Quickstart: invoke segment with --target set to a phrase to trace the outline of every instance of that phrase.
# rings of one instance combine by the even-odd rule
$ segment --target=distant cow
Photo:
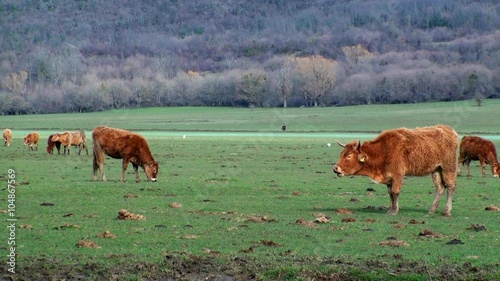
[[[146,174],[148,179],[154,182],[157,181],[158,168],[158,164],[154,159],[151,153],[147,142],[141,135],[125,130],[103,126],[94,128],[92,132],[93,146],[93,177],[96,181],[98,168],[102,174],[102,180],[105,181],[107,180],[103,170],[105,154],[116,159],[123,159],[122,168],[121,181],[124,181],[125,172],[129,162],[132,163],[136,178],[136,182],[140,182],[138,171],[138,166],[142,167]]]
[[[479,160],[483,177],[486,177],[485,170],[486,163],[490,165],[492,173],[494,177],[499,177],[500,169],[500,165],[498,162],[496,150],[495,145],[491,141],[475,136],[464,136],[461,141],[460,146],[460,150],[458,164],[458,175],[461,175],[461,167],[466,163],[467,172],[467,176],[470,176],[470,169],[469,165],[471,161],[475,161]]]
[[[69,132],[68,131],[61,133],[57,133],[53,134],[51,138],[50,137],[51,142],[60,142],[64,149],[63,154],[63,155],[66,154],[66,150],[68,155],[70,154],[70,150],[72,142],[72,134]]]
[[[53,152],[54,147],[56,147],[59,155],[60,153],[61,141],[52,141],[52,136],[53,138],[54,134],[52,134],[48,137],[47,144],[47,154],[52,154]]]
[[[80,155],[82,149],[85,149],[88,156],[88,147],[86,141],[86,135],[84,131],[83,130],[79,130],[79,131],[59,133],[53,134],[51,138],[50,139],[51,142],[59,142],[64,146],[64,150],[63,154],[66,154],[66,150],[68,155],[70,154],[70,150],[71,146],[74,146],[79,148],[78,155]]]
[[[421,176],[432,174],[432,179],[436,187],[436,196],[428,213],[434,213],[446,187],[448,191],[448,196],[443,215],[451,216],[453,194],[456,187],[456,156],[458,145],[458,135],[452,128],[442,125],[437,126],[409,129],[403,128],[384,131],[372,141],[367,141],[362,144],[358,141],[344,145],[339,143],[344,148],[340,155],[339,161],[334,165],[333,170],[338,176],[351,175],[360,175],[367,176],[376,182],[387,185],[390,198],[389,214],[396,215],[399,209],[398,199],[402,186],[404,175]]]
[[[29,150],[37,150],[38,144],[38,142],[40,137],[39,133],[35,132],[32,133],[30,133],[25,137],[24,138],[24,144],[26,147],[27,145]]]
[[[9,129],[4,129],[3,133],[4,145],[6,146],[10,146],[12,139],[12,131]]]
[[[71,132],[72,136],[72,140],[71,145],[79,148],[78,156],[79,155],[81,154],[81,150],[84,149],[86,150],[86,154],[88,155],[88,147],[86,141],[86,135],[84,131],[82,130],[78,130],[80,131]]]

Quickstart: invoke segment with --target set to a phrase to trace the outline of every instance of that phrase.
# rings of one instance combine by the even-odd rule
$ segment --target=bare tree
[[[293,77],[295,66],[295,60],[288,58],[279,69],[274,72],[274,77],[279,88],[284,109],[287,107],[287,99],[291,96],[293,84]]]
[[[247,72],[241,77],[240,88],[250,105],[257,106],[261,106],[262,95],[265,83],[267,79],[267,74],[260,70],[253,70]]]
[[[338,67],[339,67],[338,62],[319,56],[312,56],[308,57],[304,57],[296,58],[296,69],[300,75],[304,77],[304,82],[303,89],[305,94],[306,104],[309,100],[317,108],[320,98],[332,93],[336,79]]]

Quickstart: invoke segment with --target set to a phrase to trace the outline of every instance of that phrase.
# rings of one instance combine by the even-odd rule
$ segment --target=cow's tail
[[[79,130],[80,135],[81,135],[83,147],[86,151],[86,152],[88,156],[88,147],[86,139],[86,135],[84,131],[83,130]]]

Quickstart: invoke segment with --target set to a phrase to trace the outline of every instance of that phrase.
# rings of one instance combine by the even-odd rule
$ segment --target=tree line
[[[263,107],[334,106],[386,103],[408,103],[493,98],[500,98],[500,4],[496,1],[441,0],[305,1],[296,0],[242,1],[119,1],[88,0],[84,1],[47,0],[43,1],[23,1],[7,0],[0,3],[0,114],[17,114],[100,111],[116,108],[163,106],[249,106]]]

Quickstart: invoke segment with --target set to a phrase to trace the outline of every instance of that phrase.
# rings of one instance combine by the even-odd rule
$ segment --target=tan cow
[[[71,132],[72,136],[72,140],[71,145],[79,148],[78,156],[79,155],[81,154],[82,147],[83,148],[87,151],[86,152],[87,156],[88,154],[88,147],[86,141],[86,135],[84,131],[82,130],[78,130],[80,131]]]
[[[144,137],[136,133],[125,130],[102,126],[94,128],[92,132],[93,146],[93,178],[97,181],[97,170],[99,169],[102,175],[102,180],[106,181],[107,179],[104,173],[103,168],[104,160],[106,155],[116,159],[123,159],[122,164],[122,168],[121,181],[124,181],[125,172],[129,163],[132,163],[136,178],[136,182],[140,182],[138,171],[138,166],[142,167],[146,174],[147,178],[153,182],[157,182],[158,164],[155,160]]]
[[[390,198],[389,214],[396,215],[399,209],[398,200],[404,176],[421,176],[432,174],[432,179],[436,188],[435,198],[428,213],[434,213],[446,188],[448,195],[446,206],[442,215],[451,216],[453,195],[456,187],[456,180],[458,137],[457,133],[450,127],[442,125],[437,126],[409,129],[403,128],[384,131],[373,140],[361,143],[357,141],[345,145],[338,143],[344,148],[340,155],[339,161],[334,165],[333,170],[338,176],[351,175],[358,175],[367,176],[376,182],[387,185]]]
[[[26,147],[27,145],[29,150],[37,150],[38,144],[40,137],[39,133],[35,132],[31,132],[33,133],[29,133],[25,138],[24,136],[24,144]]]
[[[50,140],[52,142],[60,142],[61,144],[64,148],[63,155],[65,155],[67,150],[67,154],[69,155],[72,142],[72,134],[69,132],[68,131],[61,133],[57,133],[53,134]]]
[[[12,131],[9,129],[4,129],[3,133],[4,145],[6,146],[10,146],[12,139]]]
[[[467,172],[467,176],[470,176],[470,169],[469,165],[471,161],[479,160],[483,177],[486,176],[485,172],[485,168],[486,164],[490,164],[491,171],[494,177],[499,177],[500,169],[500,165],[498,162],[496,149],[494,144],[490,141],[480,137],[474,136],[464,136],[461,141],[460,146],[460,150],[458,164],[458,175],[461,176],[461,167],[466,163]]]

